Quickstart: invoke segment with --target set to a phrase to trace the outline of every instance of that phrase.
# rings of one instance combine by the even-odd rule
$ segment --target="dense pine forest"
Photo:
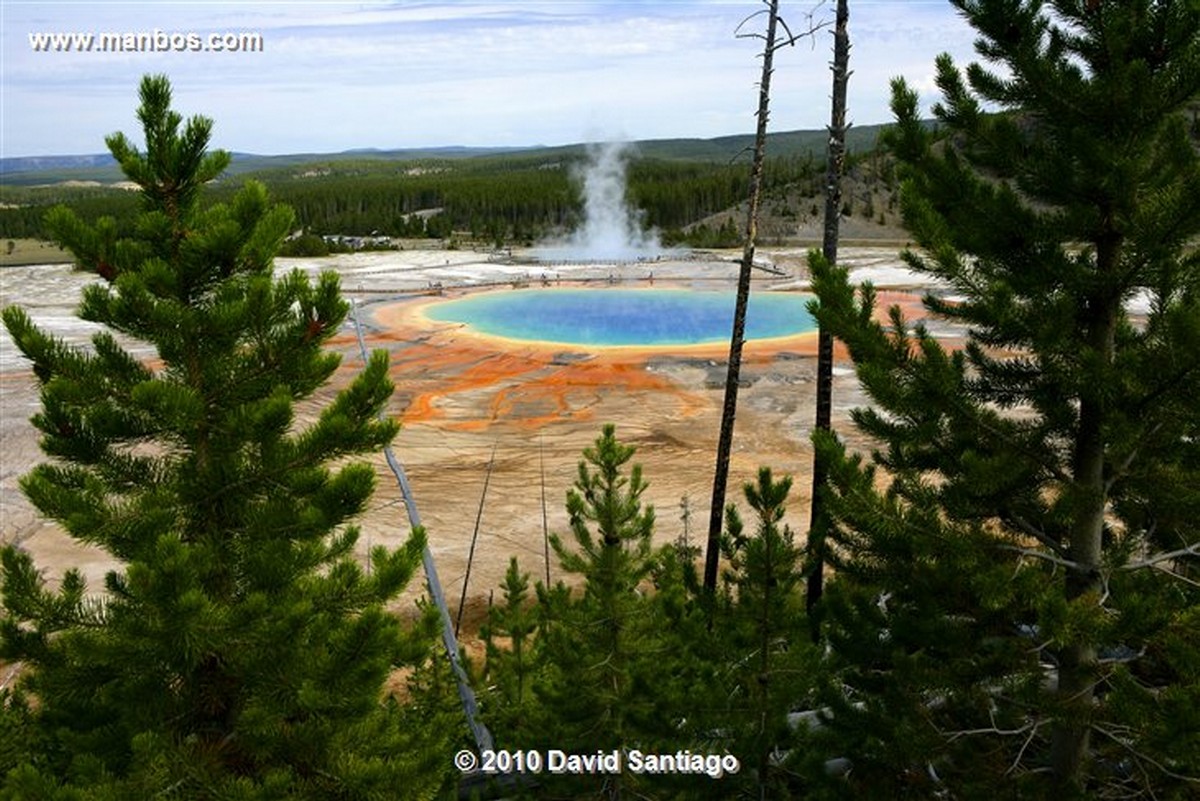
[[[397,234],[415,212],[439,208],[447,229],[507,242],[559,227],[578,213],[570,160],[331,164],[311,176],[226,180],[230,154],[209,148],[214,121],[176,113],[166,76],[144,77],[138,99],[144,145],[114,133],[106,145],[136,191],[27,190],[68,204],[5,210],[6,232],[49,236],[99,279],[85,288],[77,314],[104,329],[81,349],[42,331],[18,304],[3,309],[4,327],[31,364],[41,403],[32,420],[47,458],[20,481],[35,508],[81,542],[103,548],[121,563],[96,591],[74,570],[52,583],[25,550],[0,547],[0,659],[21,669],[0,691],[0,799],[1057,799],[1194,799],[1200,796],[1200,141],[1200,9],[1192,0],[1109,2],[957,1],[998,72],[938,57],[936,127],[922,121],[915,88],[901,78],[891,85],[895,122],[882,139],[913,248],[902,255],[911,270],[949,285],[955,295],[925,297],[926,311],[969,332],[954,350],[895,308],[878,315],[876,290],[812,251],[813,315],[847,349],[869,403],[852,421],[877,446],[857,453],[829,431],[812,436],[826,466],[828,584],[810,613],[804,583],[816,564],[805,536],[784,524],[794,482],[764,464],[725,509],[717,588],[700,585],[698,551],[684,542],[655,545],[656,511],[642,498],[649,481],[617,425],[600,425],[565,495],[569,526],[548,540],[563,579],[550,583],[514,558],[480,633],[486,650],[474,660],[440,649],[429,603],[397,615],[395,601],[418,574],[428,534],[416,525],[398,548],[370,547],[368,568],[353,557],[378,458],[398,431],[384,411],[393,390],[387,350],[370,353],[356,378],[322,396],[340,360],[327,346],[350,312],[336,273],[277,272],[273,260],[296,230]],[[631,194],[649,222],[671,231],[739,201],[739,167],[646,159],[631,166]],[[776,160],[766,181],[776,187],[815,180],[810,157]],[[154,346],[155,359],[135,359],[114,333]],[[296,403],[322,403],[308,422],[297,420]]]
[[[581,177],[589,156],[583,146],[528,154],[485,155],[468,158],[397,161],[367,158],[306,161],[301,165],[226,176],[213,183],[206,202],[227,202],[246,178],[261,181],[277,200],[294,209],[296,228],[311,237],[337,235],[446,240],[454,236],[492,245],[524,245],[577,227],[582,210]],[[628,168],[628,200],[640,213],[643,224],[659,231],[667,244],[733,247],[739,242],[737,228],[718,231],[704,219],[737,206],[746,198],[749,177],[744,158],[719,161],[648,155],[632,148]],[[49,207],[66,203],[88,222],[111,215],[120,231],[128,233],[139,209],[136,193],[107,186],[78,186],[70,183],[36,187],[7,185],[0,188],[0,239],[49,238],[44,218]],[[768,163],[765,189],[779,199],[778,209],[795,220],[801,203],[788,197],[816,198],[820,193],[820,164],[814,153],[795,146],[793,154],[781,153]],[[284,254],[295,253],[313,241],[285,244]],[[867,148],[857,157],[866,161]]]

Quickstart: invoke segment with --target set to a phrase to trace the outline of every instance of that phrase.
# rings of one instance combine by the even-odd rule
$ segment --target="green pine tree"
[[[827,603],[828,637],[841,669],[828,696],[831,757],[848,757],[857,791],[879,797],[1042,797],[1194,796],[1200,789],[1200,668],[1197,658],[1200,539],[1200,261],[1200,162],[1184,109],[1200,94],[1200,8],[1193,2],[1062,2],[958,0],[954,3],[979,34],[978,52],[1001,72],[974,63],[962,73],[946,55],[937,60],[937,133],[920,124],[916,95],[901,80],[894,84],[892,149],[902,164],[904,221],[924,251],[904,254],[910,267],[947,283],[956,300],[926,297],[928,312],[967,328],[966,347],[950,352],[921,324],[913,326],[894,309],[888,327],[872,321],[873,292],[856,301],[844,273],[812,258],[820,321],[847,343],[874,408],[856,412],[855,422],[881,444],[871,456],[879,475],[824,436],[817,445],[834,460],[830,490],[836,522],[836,591]],[[1131,300],[1145,301],[1145,318],[1131,315]]]
[[[270,204],[263,186],[250,182],[225,205],[202,204],[203,189],[229,165],[229,153],[208,150],[212,121],[173,112],[168,79],[149,75],[140,86],[144,154],[119,133],[106,141],[126,176],[140,187],[143,207],[133,236],[120,238],[111,219],[88,225],[63,207],[52,212],[47,223],[80,268],[102,279],[84,290],[79,316],[104,327],[88,348],[73,347],[38,329],[18,306],[3,309],[4,323],[40,382],[42,409],[33,418],[49,460],[23,478],[22,487],[35,506],[79,541],[105,550],[120,562],[98,595],[72,570],[52,590],[27,554],[10,546],[2,551],[0,657],[24,662],[19,691],[34,703],[7,710],[38,735],[37,750],[19,767],[7,762],[6,795],[16,798],[411,798],[432,793],[447,763],[437,735],[407,728],[396,702],[383,699],[384,682],[396,665],[422,659],[426,638],[411,636],[387,606],[405,587],[419,562],[424,533],[417,531],[400,550],[372,549],[368,575],[354,559],[358,530],[348,522],[362,512],[374,486],[374,469],[360,457],[380,450],[396,434],[396,423],[376,419],[391,394],[386,353],[376,352],[361,375],[323,407],[308,401],[316,419],[302,424],[294,410],[328,382],[340,358],[322,350],[349,310],[332,272],[311,283],[299,271],[275,280],[271,260],[293,222],[290,210]],[[142,362],[119,344],[116,334],[152,347],[155,358]]]
[[[529,574],[521,572],[516,557],[512,557],[506,573],[502,603],[489,609],[487,620],[480,633],[485,645],[485,677],[492,688],[495,713],[490,716],[490,728],[501,733],[517,731],[534,723],[538,716],[538,707],[533,696],[536,666],[533,657],[533,636],[537,626],[537,615],[529,589]]]
[[[733,504],[726,509],[726,528],[721,543],[726,565],[712,636],[723,644],[719,649],[721,698],[728,704],[720,716],[726,744],[744,765],[740,776],[727,778],[725,784],[742,784],[753,798],[788,798],[793,788],[784,757],[794,739],[787,714],[807,705],[818,663],[808,630],[802,593],[802,550],[795,545],[790,527],[783,523],[792,477],[775,480],[769,467],[759,469],[757,481],[743,486],[745,496],[758,522],[754,534],[747,535],[741,518]]]
[[[573,545],[554,534],[550,541],[564,571],[579,577],[583,586],[573,591],[560,582],[553,587],[537,586],[540,618],[537,634],[538,676],[533,689],[544,710],[543,722],[527,743],[584,753],[653,745],[676,732],[681,717],[665,707],[678,695],[663,692],[659,681],[671,676],[672,640],[646,591],[660,561],[652,544],[655,516],[653,507],[642,505],[641,496],[647,487],[638,464],[625,471],[636,450],[616,439],[614,426],[607,424],[593,446],[585,449],[574,488],[566,495]],[[634,776],[593,776],[574,783],[583,792],[602,791],[607,798],[620,798]]]
[[[542,587],[539,594],[550,616],[540,633],[542,655],[567,681],[539,686],[540,694],[564,715],[575,747],[612,748],[624,746],[632,723],[631,703],[637,654],[642,645],[636,638],[645,605],[637,590],[649,578],[653,565],[652,535],[655,517],[653,507],[642,507],[641,496],[647,487],[638,464],[626,476],[623,472],[636,450],[616,439],[614,426],[606,425],[593,447],[585,448],[574,487],[566,495],[573,548],[558,534],[551,534],[550,542],[563,570],[583,579],[581,591],[572,595],[566,603],[554,603],[553,599],[566,597]]]

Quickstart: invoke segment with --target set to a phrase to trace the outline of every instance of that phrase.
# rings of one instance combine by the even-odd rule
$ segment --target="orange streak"
[[[650,358],[709,359],[723,363],[728,353],[728,344],[676,347],[583,347],[541,342],[520,342],[476,333],[461,325],[432,322],[421,312],[431,299],[396,302],[373,310],[373,321],[386,330],[368,337],[373,346],[392,346],[392,373],[404,423],[431,423],[450,430],[478,431],[500,422],[531,429],[558,422],[591,420],[594,406],[609,392],[644,394],[658,406],[673,403],[672,415],[683,418],[697,414],[712,402],[703,394],[683,390],[669,379],[645,369]],[[745,344],[744,363],[770,363],[780,352],[816,356],[817,335],[811,333],[769,340],[755,340]],[[886,321],[887,307],[899,303],[910,318],[924,316],[919,297],[909,293],[880,292],[877,316]],[[844,347],[838,342],[834,357],[842,362],[848,357]]]

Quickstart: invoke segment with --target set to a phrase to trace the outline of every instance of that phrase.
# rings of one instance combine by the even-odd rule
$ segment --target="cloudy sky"
[[[134,114],[137,81],[145,72],[167,73],[175,89],[175,106],[186,114],[202,113],[216,120],[215,144],[226,149],[265,154],[452,145],[517,146],[624,138],[711,137],[752,131],[761,42],[734,36],[740,22],[763,7],[762,0],[590,0],[419,2],[84,3],[0,1],[0,150],[5,157],[103,152],[103,136],[121,129],[141,141]],[[933,59],[941,51],[964,63],[972,58],[972,33],[945,0],[851,0],[850,120],[857,124],[886,122],[889,78],[903,74],[931,103]],[[818,128],[827,124],[832,38],[826,30],[777,54],[772,97],[771,130]],[[168,36],[250,33],[261,35],[261,52],[92,52],[36,50],[33,41],[41,34],[157,33]],[[782,0],[781,11],[794,34],[832,16],[832,1]],[[764,20],[749,20],[744,30],[763,31]]]

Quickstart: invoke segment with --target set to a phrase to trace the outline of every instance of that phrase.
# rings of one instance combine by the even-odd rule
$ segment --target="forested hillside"
[[[325,159],[305,158],[302,163],[224,176],[212,186],[210,201],[224,202],[248,179],[259,180],[295,211],[297,228],[309,234],[445,239],[455,235],[491,244],[524,244],[575,227],[581,212],[581,175],[589,157],[582,146],[466,157],[396,160],[368,154]],[[735,207],[747,196],[748,171],[736,148],[737,138],[722,140],[671,140],[630,149],[627,196],[647,227],[657,228],[668,243],[682,242],[704,246],[737,244],[738,231],[699,225],[708,218]],[[112,186],[63,183],[47,186],[0,186],[0,239],[47,238],[44,215],[53,204],[67,204],[86,221],[112,215],[120,231],[127,232],[138,207],[132,192]],[[768,159],[764,190],[779,201],[766,211],[794,220],[820,196],[820,167],[811,152],[812,140],[799,133],[779,135],[777,151]],[[859,136],[864,143],[878,131],[873,127]],[[713,160],[715,154],[733,153],[731,159]]]

